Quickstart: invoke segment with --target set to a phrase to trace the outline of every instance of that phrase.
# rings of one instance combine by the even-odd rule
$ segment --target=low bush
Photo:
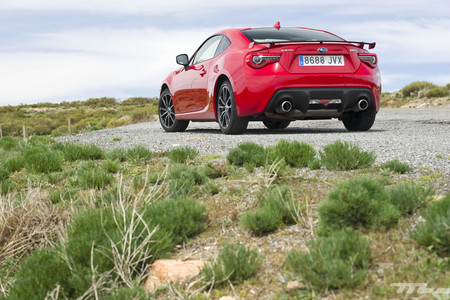
[[[58,284],[61,288],[65,289],[63,293],[67,296],[71,296],[71,292],[69,280],[71,273],[69,266],[63,258],[60,253],[53,249],[47,249],[45,248],[37,250],[23,261],[15,276],[14,282],[9,292],[7,299],[15,300],[28,299],[45,299],[49,292],[55,289]]]
[[[320,153],[321,162],[323,166],[330,170],[350,170],[365,167],[371,166],[374,162],[376,157],[374,153],[370,152],[363,151],[356,145],[345,142],[337,141],[335,143],[327,145]]]
[[[419,208],[424,207],[429,200],[429,199],[433,194],[433,190],[430,188],[421,184],[404,183],[400,185],[389,190],[390,196],[390,202],[399,210],[402,215],[412,214]]]
[[[88,160],[96,160],[104,158],[104,153],[102,149],[95,145],[77,145],[68,143],[62,144],[64,143],[57,143],[52,146],[55,149],[60,150],[64,153],[64,157],[67,161]]]
[[[12,173],[21,170],[25,165],[25,161],[22,155],[19,154],[8,159],[4,162],[4,168],[5,168]]]
[[[429,89],[435,87],[435,85],[429,82],[423,81],[415,81],[417,82],[413,82],[408,85],[407,85],[400,90],[404,98],[411,96],[412,93],[417,93],[421,90],[425,89]]]
[[[113,175],[101,169],[98,165],[91,161],[82,162],[79,167],[77,172],[76,185],[84,189],[100,189],[110,184],[113,180]]]
[[[275,210],[272,210],[270,206],[264,206],[254,210],[248,211],[243,214],[240,218],[240,221],[243,226],[251,231],[256,234],[263,234],[274,231],[278,229],[283,225],[282,216],[280,212]]]
[[[347,227],[358,227],[377,228],[382,226],[389,227],[397,223],[400,216],[400,212],[394,205],[390,203],[390,196],[388,190],[377,180],[366,178],[358,178],[339,183],[327,196],[327,199],[319,204],[318,208],[319,218],[319,223],[318,234],[325,235],[335,230],[340,230]]]
[[[18,140],[12,137],[6,136],[5,136],[0,139],[0,147],[5,151],[9,151],[15,149],[18,145]]]
[[[24,163],[24,167],[30,172],[37,173],[49,173],[59,171],[62,169],[63,161],[63,154],[59,151],[51,151],[48,147],[42,146],[36,146],[29,148],[22,153]]]
[[[152,159],[154,155],[152,151],[145,147],[141,145],[137,145],[132,148],[127,150],[126,156],[127,160],[128,160],[134,163],[140,163],[148,161]]]
[[[177,163],[184,163],[188,160],[192,160],[196,157],[198,156],[198,151],[192,148],[188,147],[177,147],[168,152],[168,156],[171,161]]]
[[[321,168],[322,164],[320,160],[321,159],[314,158],[316,159],[311,160],[308,164],[309,165],[307,165],[309,169],[313,170],[317,170]]]
[[[323,291],[327,289],[352,288],[359,285],[365,280],[369,263],[370,253],[368,241],[357,231],[348,230],[336,232],[327,237],[321,237],[311,240],[308,244],[309,252],[292,251],[288,252],[285,263],[285,267],[289,270],[296,279],[300,279],[305,282],[308,288],[317,291]]]
[[[49,197],[52,203],[54,204],[59,203],[59,202],[73,199],[76,194],[78,193],[78,189],[74,188],[62,188],[64,189],[53,191],[52,190],[49,194]]]
[[[0,166],[0,183],[8,179],[11,173],[8,169],[2,166]]]
[[[170,170],[169,175],[170,181],[169,186],[169,190],[174,197],[181,195],[186,195],[191,194],[195,191],[194,186],[197,185],[202,185],[208,181],[208,178],[205,174],[201,168],[196,167],[192,166],[180,165],[176,165]]]
[[[410,166],[406,163],[403,163],[396,159],[384,163],[381,166],[382,169],[386,169],[391,171],[397,173],[403,174],[411,170]]]
[[[272,186],[267,189],[264,195],[262,195],[259,201],[259,208],[247,212],[241,216],[240,220],[243,226],[256,234],[262,234],[274,231],[280,228],[284,224],[295,224],[296,208],[291,198],[291,192],[288,186],[283,185],[281,186]]]
[[[111,160],[117,160],[120,162],[122,162],[126,160],[127,156],[127,151],[124,149],[120,148],[116,148],[111,150],[106,153],[105,158]]]
[[[449,90],[446,88],[448,87],[434,87],[425,92],[425,96],[428,98],[434,98],[445,97],[449,95]]]
[[[143,218],[152,224],[161,228],[170,233],[175,244],[177,244],[186,239],[202,231],[206,226],[207,215],[205,206],[200,204],[192,198],[181,197],[174,199],[167,199],[161,200],[146,208],[143,214]]]
[[[252,250],[241,244],[235,244],[227,243],[221,250],[216,260],[202,269],[201,274],[205,283],[214,287],[224,285],[230,282],[233,284],[239,284],[250,278],[256,272],[263,262],[263,257],[259,254],[257,250]]]
[[[120,162],[117,160],[105,160],[102,162],[102,166],[103,170],[104,170],[109,173],[116,173],[119,171],[120,167]]]
[[[418,225],[411,233],[411,237],[420,244],[439,254],[444,254],[448,255],[450,252],[450,194],[447,194],[444,198],[439,201],[433,202],[429,205],[428,210],[423,211],[422,215],[425,220],[425,222]]]
[[[273,162],[276,158],[283,159],[288,165],[300,168],[302,167],[306,167],[310,161],[314,159],[316,152],[314,148],[310,145],[306,143],[300,143],[296,141],[289,142],[285,140],[280,140],[276,146],[267,148],[269,161]]]
[[[230,150],[227,156],[227,161],[233,165],[243,166],[250,171],[256,167],[264,165],[266,161],[266,153],[263,147],[254,143],[250,142],[246,142],[240,144],[236,147]]]

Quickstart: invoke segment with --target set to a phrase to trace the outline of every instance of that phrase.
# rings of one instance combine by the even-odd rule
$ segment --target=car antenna
[[[280,30],[281,26],[280,27],[280,22],[278,21],[272,26],[278,30]]]

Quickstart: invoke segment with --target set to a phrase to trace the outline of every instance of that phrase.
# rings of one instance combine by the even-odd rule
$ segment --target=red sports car
[[[376,55],[366,50],[365,45],[370,49],[375,48],[375,43],[347,41],[329,32],[313,29],[303,28],[281,27],[278,22],[272,27],[233,29],[223,30],[208,38],[198,49],[190,59],[186,54],[177,55],[176,61],[182,68],[171,73],[163,82],[159,102],[159,118],[163,129],[170,132],[185,131],[190,121],[217,121],[224,134],[238,134],[246,130],[249,121],[262,121],[268,129],[285,129],[293,120],[327,119],[338,118],[349,131],[368,131],[373,124],[380,105],[381,84]]]

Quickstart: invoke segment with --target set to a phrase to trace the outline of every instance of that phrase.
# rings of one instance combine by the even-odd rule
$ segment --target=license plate
[[[300,55],[299,58],[299,65],[302,66],[344,66],[344,59],[343,55],[337,55],[333,56],[327,55],[310,55],[306,56]]]

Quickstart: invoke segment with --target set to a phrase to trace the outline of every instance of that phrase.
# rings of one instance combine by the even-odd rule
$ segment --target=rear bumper
[[[378,68],[372,69],[363,63],[355,73],[349,74],[294,74],[286,72],[277,62],[261,69],[253,69],[246,66],[234,75],[232,82],[239,116],[262,116],[273,113],[273,105],[277,105],[280,98],[287,93],[291,94],[294,100],[295,110],[306,118],[308,113],[315,114],[318,118],[322,115],[330,115],[332,109],[338,110],[330,117],[338,117],[341,113],[346,113],[349,109],[358,99],[359,95],[364,94],[370,101],[370,109],[376,113],[380,108],[381,80]],[[342,99],[342,108],[331,106],[321,108],[308,105],[310,99]],[[314,110],[325,110],[320,112]]]
[[[375,103],[373,95],[370,89],[366,88],[345,88],[291,88],[278,90],[271,98],[265,110],[265,115],[272,118],[289,119],[310,119],[333,118],[340,118],[345,114],[363,110],[374,111]],[[281,104],[286,101],[290,103],[291,109],[285,112],[281,111]],[[358,106],[358,102],[362,100],[366,101],[367,105],[362,108]]]

